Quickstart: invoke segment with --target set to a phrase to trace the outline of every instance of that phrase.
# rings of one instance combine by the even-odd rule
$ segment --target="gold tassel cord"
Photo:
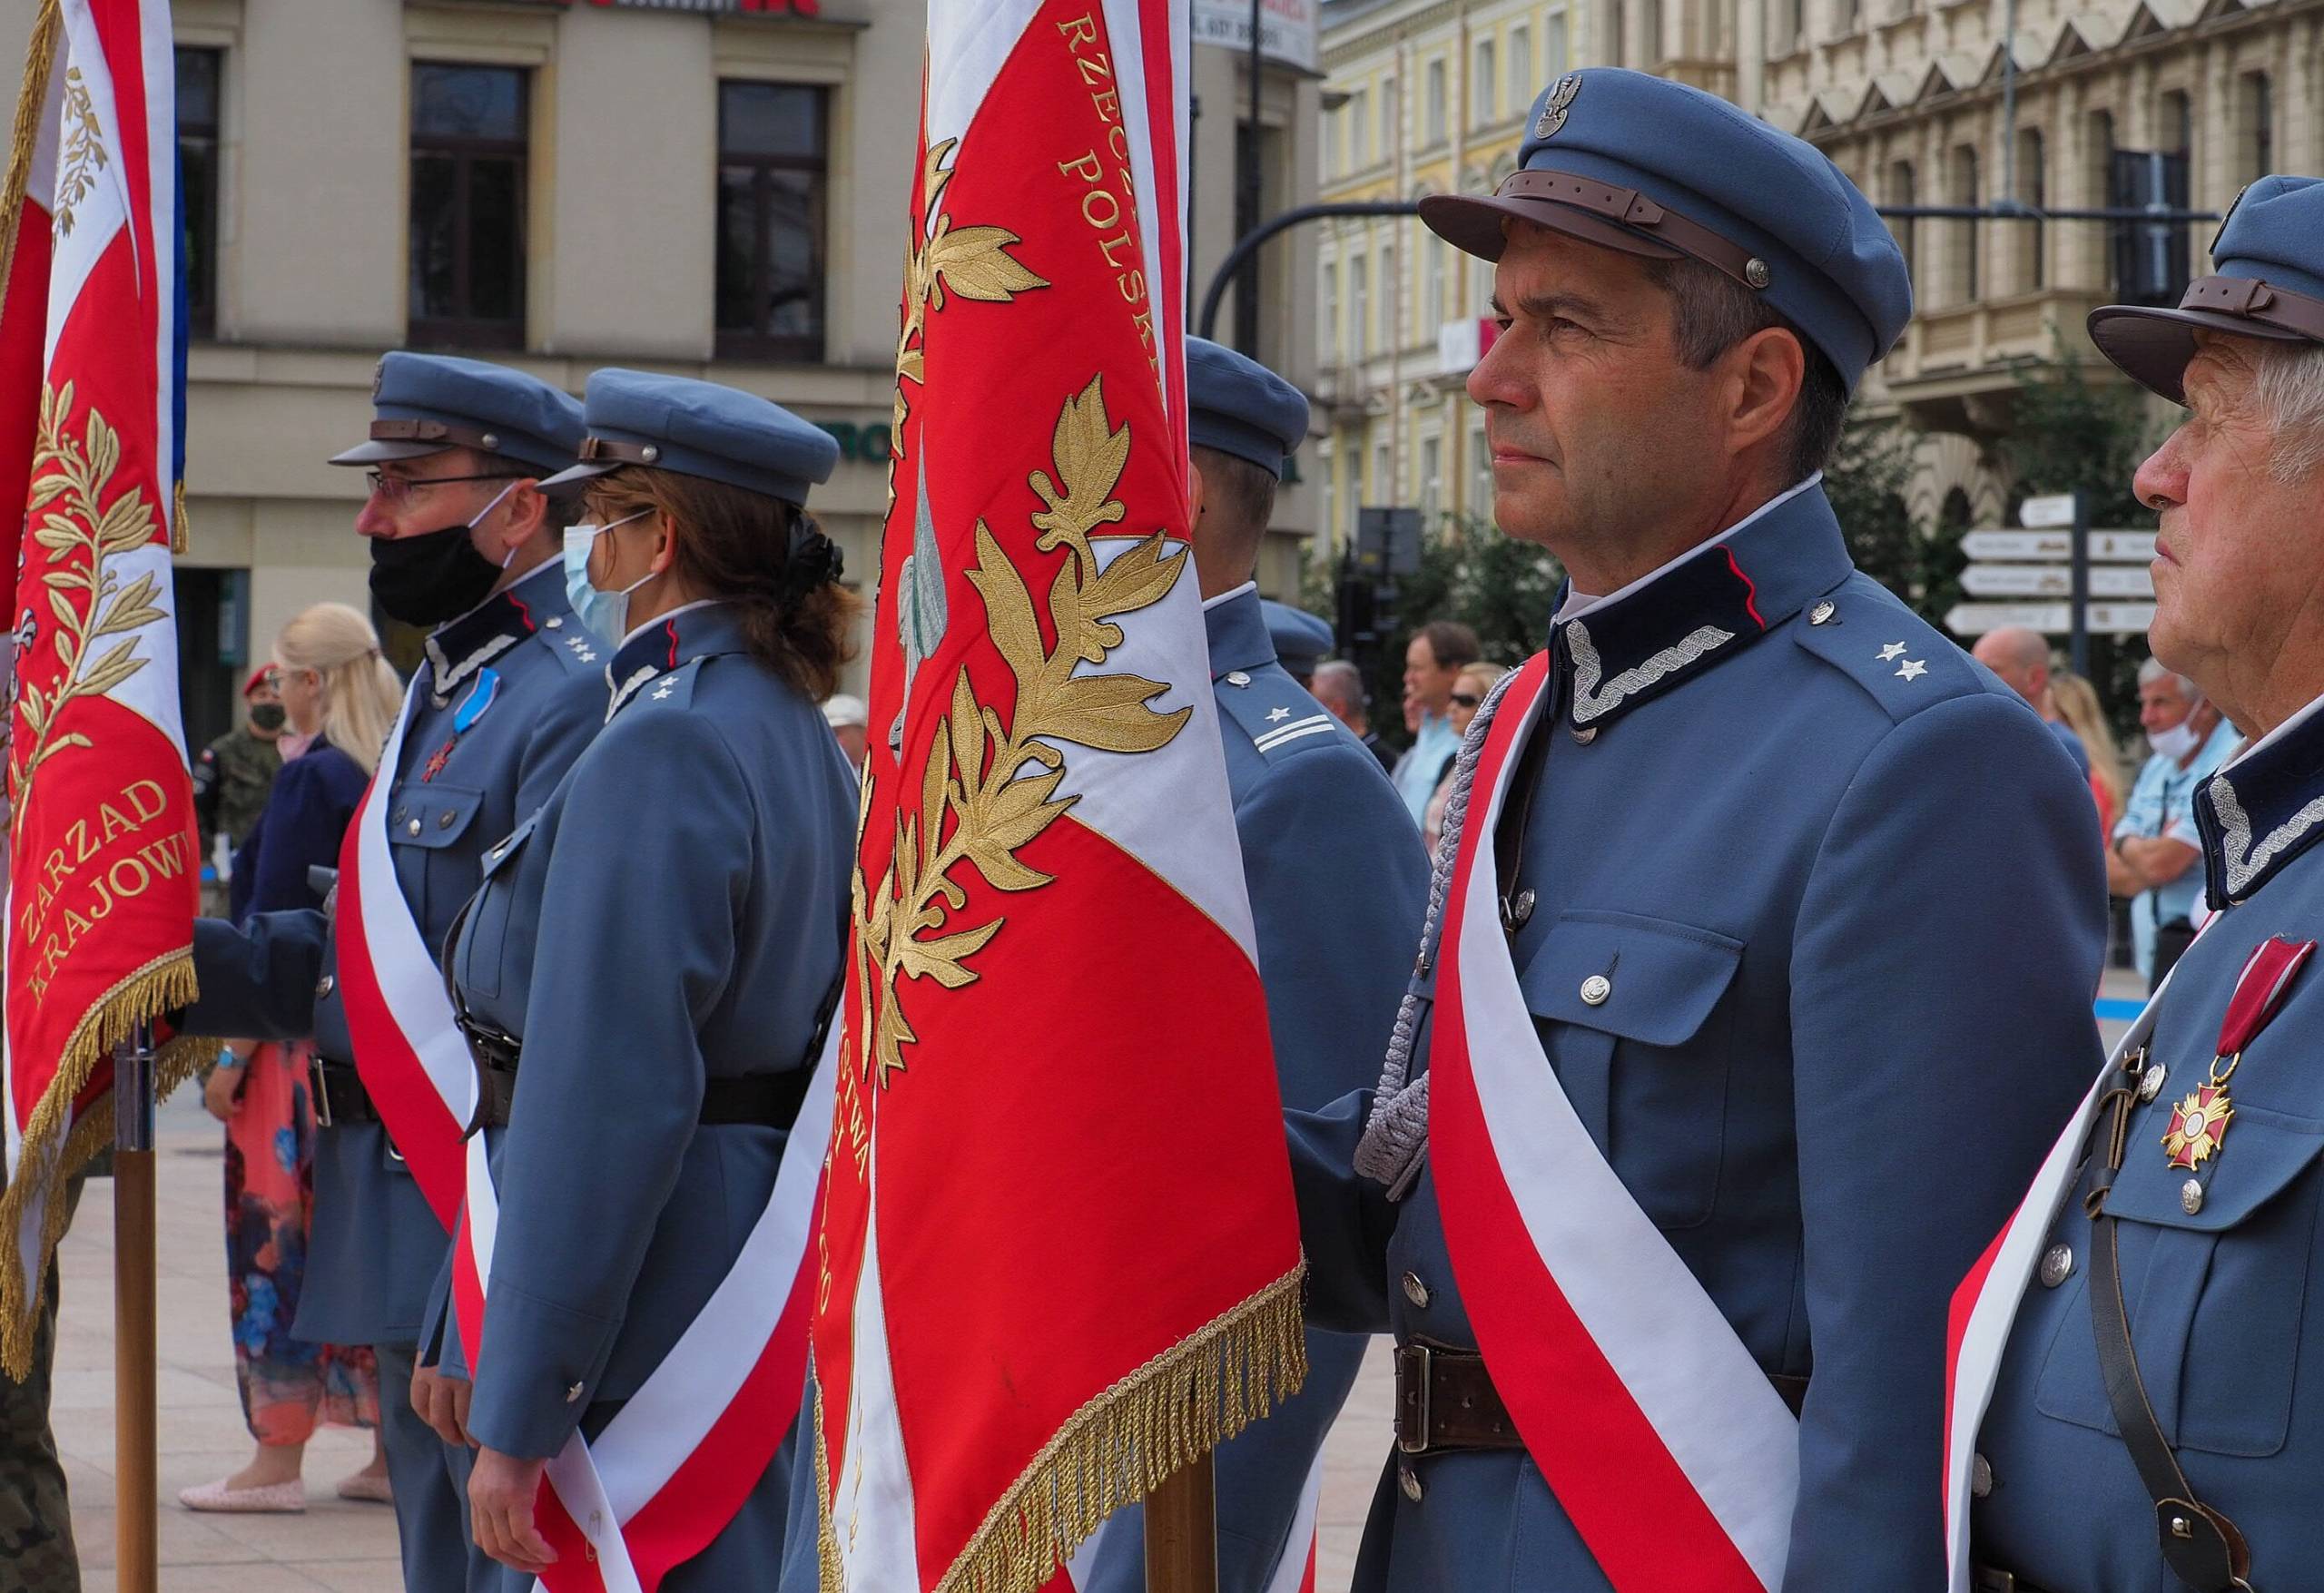
[[[182,478],[175,483],[173,506],[170,535],[171,553],[182,556],[188,551],[189,538],[187,517],[187,489]]]
[[[63,1234],[66,1214],[62,1196],[64,1181],[111,1141],[114,1126],[108,1092],[66,1130],[74,1100],[87,1087],[99,1064],[138,1024],[193,1001],[198,990],[190,949],[182,949],[157,959],[114,985],[83,1017],[63,1051],[58,1068],[26,1128],[13,1178],[0,1199],[0,1369],[21,1380],[29,1369],[35,1323],[45,1287],[47,1263]],[[194,1071],[212,1042],[180,1036],[162,1046],[156,1063],[156,1096],[164,1095]],[[18,1241],[34,1191],[44,1195],[43,1230],[33,1274],[27,1278]]]
[[[25,74],[15,110],[11,152],[5,180],[0,182],[0,315],[4,315],[24,205],[43,113],[46,108],[49,84],[62,34],[62,0],[41,0],[28,43]]]
[[[1302,1303],[1305,1261],[1292,1271],[1092,1399],[1066,1422],[997,1502],[936,1585],[936,1593],[1037,1593],[1108,1515],[1151,1493],[1163,1480],[1233,1436],[1296,1391],[1307,1374]]]

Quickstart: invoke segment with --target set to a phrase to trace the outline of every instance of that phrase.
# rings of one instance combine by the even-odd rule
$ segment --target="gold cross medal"
[[[2171,1110],[2168,1129],[2162,1138],[2170,1166],[2192,1171],[2222,1149],[2224,1135],[2235,1114],[2228,1086],[2239,1065],[2242,1053],[2280,1008],[2294,978],[2316,949],[2317,941],[2293,942],[2274,936],[2253,949],[2234,988],[2206,1081],[2186,1095]]]

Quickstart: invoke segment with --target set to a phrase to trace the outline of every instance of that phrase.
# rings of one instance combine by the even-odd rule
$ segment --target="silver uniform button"
[[[449,830],[456,821],[458,814],[451,811],[446,811],[439,815],[438,823],[438,829]]]
[[[1520,890],[1510,901],[1510,914],[1514,925],[1521,927],[1530,919],[1537,900],[1535,891],[1529,887]]]
[[[1247,687],[1251,683],[1251,676],[1246,672],[1236,670],[1229,673],[1224,677],[1227,684],[1239,688]]]
[[[2070,1247],[2063,1243],[2052,1245],[2043,1255],[2039,1269],[2040,1280],[2044,1287],[2055,1289],[2071,1276],[2073,1267],[2073,1255]]]
[[[566,1395],[566,1400],[568,1404],[580,1402],[584,1391],[584,1383],[577,1382],[568,1387]]]
[[[330,995],[335,985],[335,978],[326,973],[319,981],[315,988],[315,998],[321,1000]]]
[[[2138,1089],[2139,1099],[2142,1102],[2151,1102],[2158,1096],[2166,1077],[2166,1069],[2162,1065],[2155,1064],[2146,1068],[2141,1078]]]
[[[415,837],[420,834],[422,830],[422,823],[419,819],[415,818],[409,821],[407,826],[408,834]]]
[[[547,618],[544,622],[545,627],[551,630],[561,629],[563,622],[561,617],[553,615]]]
[[[1419,1503],[1424,1495],[1423,1486],[1416,1473],[1409,1464],[1399,1465],[1399,1484],[1403,1494],[1411,1502]]]
[[[1989,1461],[1982,1453],[1974,1454],[1970,1486],[1973,1497],[1984,1498],[1991,1494],[1994,1485],[1993,1472]]]
[[[1593,742],[1599,733],[1598,726],[1575,726],[1571,732],[1571,738],[1577,744],[1587,745]]]
[[[1428,1288],[1416,1273],[1407,1271],[1402,1276],[1402,1288],[1406,1297],[1413,1306],[1423,1309],[1428,1306],[1432,1296]]]
[[[1817,603],[1809,613],[1809,623],[1813,625],[1820,626],[1830,623],[1836,613],[1836,606],[1832,602],[1826,600]]]
[[[1580,988],[1579,997],[1585,1005],[1595,1008],[1602,1005],[1610,998],[1612,988],[1610,980],[1602,975],[1592,975],[1584,980]]]
[[[2205,1199],[2203,1185],[2198,1179],[2191,1177],[2185,1181],[2181,1189],[2181,1203],[2185,1213],[2191,1215],[2199,1214]]]

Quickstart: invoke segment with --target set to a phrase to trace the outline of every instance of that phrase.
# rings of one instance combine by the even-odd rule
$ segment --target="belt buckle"
[[[322,1061],[319,1055],[310,1054],[308,1066],[312,1103],[316,1125],[320,1129],[334,1126],[334,1116],[330,1104],[330,1096]]]
[[[1400,1371],[1410,1364],[1417,1385],[1414,1423],[1416,1437],[1408,1441],[1403,1429],[1403,1401],[1400,1398],[1397,1447],[1400,1453],[1413,1455],[1425,1453],[1430,1449],[1432,1404],[1433,1353],[1427,1344],[1411,1343],[1397,1346],[1397,1365]]]

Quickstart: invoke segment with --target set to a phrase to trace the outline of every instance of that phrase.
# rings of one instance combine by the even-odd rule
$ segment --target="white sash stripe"
[[[1557,1081],[1524,1001],[1496,910],[1497,870],[1492,845],[1475,844],[1466,892],[1457,906],[1460,1001],[1472,1070],[1495,1159],[1545,1268],[1695,1490],[1765,1587],[1779,1587],[1787,1559],[1798,1480],[1797,1422],[1718,1308],[1600,1153]],[[1519,767],[1520,733],[1481,819],[1473,814],[1470,834],[1489,839]],[[1537,721],[1551,694],[1542,691],[1529,707],[1526,727]]]
[[[1971,1479],[1977,1437],[1991,1401],[2015,1316],[2055,1218],[2075,1182],[2084,1159],[2080,1153],[2107,1086],[2125,1057],[2148,1041],[2171,974],[2168,974],[2123,1036],[2038,1170],[2025,1197],[2011,1219],[1965,1325],[1955,1365],[1949,1416],[1945,1501],[1948,1593],[1968,1593],[1972,1570],[1970,1551]]]

